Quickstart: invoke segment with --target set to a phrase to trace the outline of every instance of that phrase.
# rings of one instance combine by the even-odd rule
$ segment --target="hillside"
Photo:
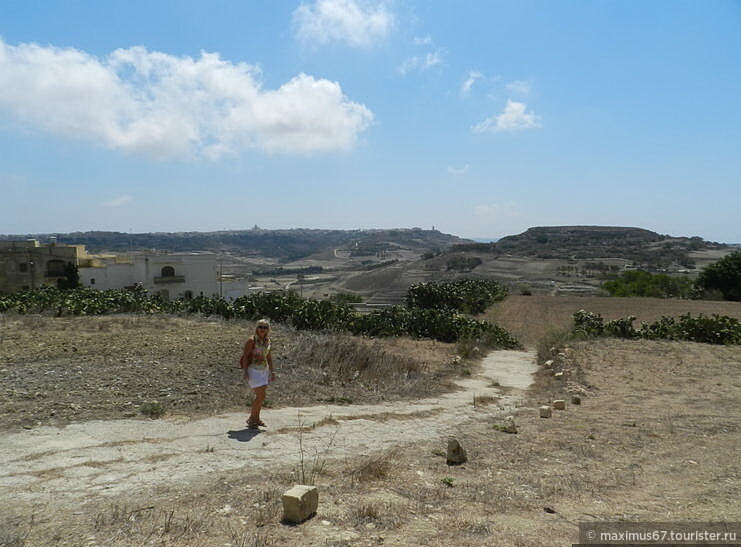
[[[185,232],[131,233],[95,231],[53,234],[0,235],[0,240],[19,239],[37,239],[46,241],[54,234],[59,244],[84,244],[90,252],[127,252],[144,249],[154,249],[180,252],[185,251],[209,251],[235,254],[242,256],[256,256],[284,261],[300,259],[326,250],[342,249],[355,256],[377,255],[390,250],[402,248],[414,251],[420,254],[431,249],[443,248],[451,244],[467,241],[435,230],[424,230],[419,228],[378,230],[331,230],[309,229],[266,230],[255,227],[251,230],[204,232]]]
[[[540,259],[560,259],[583,260],[608,258],[628,260],[643,268],[666,268],[673,265],[692,267],[694,263],[690,253],[701,251],[723,249],[729,246],[713,242],[708,242],[699,237],[674,237],[639,228],[625,227],[581,226],[558,226],[556,227],[533,227],[520,234],[504,237],[495,243],[485,244],[465,244],[452,246],[447,252],[472,251],[519,257],[528,257]]]

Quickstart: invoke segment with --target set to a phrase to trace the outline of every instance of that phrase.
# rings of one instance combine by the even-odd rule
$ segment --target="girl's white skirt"
[[[251,388],[255,388],[263,386],[268,385],[269,381],[269,376],[270,374],[268,368],[255,368],[251,366],[247,367],[248,376],[248,383]]]

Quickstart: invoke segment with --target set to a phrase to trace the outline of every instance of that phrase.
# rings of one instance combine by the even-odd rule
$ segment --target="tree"
[[[713,291],[719,291],[725,300],[741,301],[741,251],[735,251],[716,262],[705,267],[699,275],[696,281],[696,286],[699,291],[705,293]]]
[[[64,268],[64,279],[58,279],[57,284],[59,289],[75,289],[81,287],[79,272],[78,266],[68,261]]]

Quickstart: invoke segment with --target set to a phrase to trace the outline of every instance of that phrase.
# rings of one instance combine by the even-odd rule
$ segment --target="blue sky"
[[[98,1],[30,2],[4,1],[0,18],[0,233],[67,232],[77,230],[162,231],[308,227],[315,228],[433,227],[464,237],[499,237],[543,225],[623,225],[726,242],[741,242],[741,3],[734,1],[601,1],[387,0]]]

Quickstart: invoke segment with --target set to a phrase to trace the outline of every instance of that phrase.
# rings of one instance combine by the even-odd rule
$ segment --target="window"
[[[18,271],[22,273],[27,273],[28,271],[28,263],[21,263],[19,264],[18,265]]]
[[[90,285],[95,285],[95,278],[91,278],[90,281]]]
[[[175,271],[173,267],[171,266],[166,266],[161,269],[161,277],[174,277],[175,275]]]
[[[62,260],[55,259],[47,262],[47,270],[46,277],[61,277],[65,276],[65,262]]]

